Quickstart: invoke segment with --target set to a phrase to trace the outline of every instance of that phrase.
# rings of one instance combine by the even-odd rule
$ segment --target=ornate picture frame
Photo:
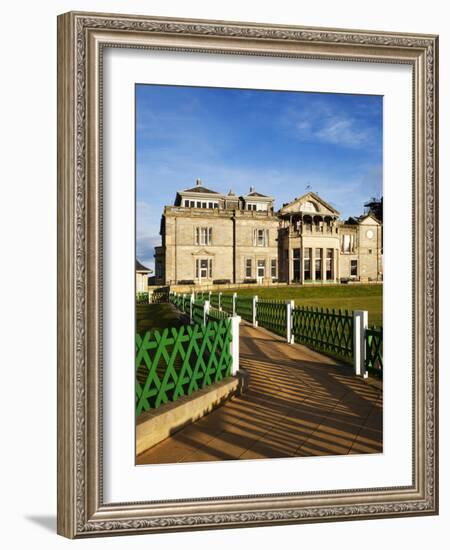
[[[58,533],[71,538],[95,536],[221,528],[438,514],[438,309],[438,225],[438,120],[438,36],[428,35],[314,28],[247,23],[69,12],[58,17]],[[412,228],[413,250],[413,357],[412,485],[404,486],[201,498],[155,501],[150,493],[147,502],[125,502],[109,503],[104,501],[102,410],[103,351],[102,190],[103,181],[102,132],[102,56],[105,47],[229,54],[403,64],[411,65],[413,77]]]

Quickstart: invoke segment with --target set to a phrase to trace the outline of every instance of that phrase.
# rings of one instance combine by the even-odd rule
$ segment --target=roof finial
[[[202,182],[200,178],[197,178],[196,181],[196,186],[201,186],[202,184]]]
[[[254,186],[250,186],[250,191],[248,192],[253,193],[255,189]]]

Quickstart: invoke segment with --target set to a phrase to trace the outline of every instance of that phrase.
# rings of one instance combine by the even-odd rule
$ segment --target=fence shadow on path
[[[188,426],[139,456],[137,464],[146,464],[308,456],[340,455],[382,452],[382,390],[353,375],[351,367],[295,344],[289,345],[281,338],[261,329],[242,323],[240,338],[240,367],[249,374],[249,388],[246,394],[236,397],[193,424]]]

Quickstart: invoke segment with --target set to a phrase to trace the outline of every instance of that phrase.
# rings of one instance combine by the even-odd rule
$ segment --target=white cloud
[[[345,147],[356,148],[364,147],[373,144],[375,136],[373,128],[358,117],[333,107],[320,99],[309,105],[307,109],[303,107],[290,106],[283,114],[281,118],[281,124],[292,129],[296,138],[302,141],[314,141],[328,143]]]

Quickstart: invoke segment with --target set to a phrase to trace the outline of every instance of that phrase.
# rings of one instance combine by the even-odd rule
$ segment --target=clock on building
[[[373,230],[369,229],[368,231],[367,229],[366,235],[368,239],[372,239],[374,235],[374,234]]]

